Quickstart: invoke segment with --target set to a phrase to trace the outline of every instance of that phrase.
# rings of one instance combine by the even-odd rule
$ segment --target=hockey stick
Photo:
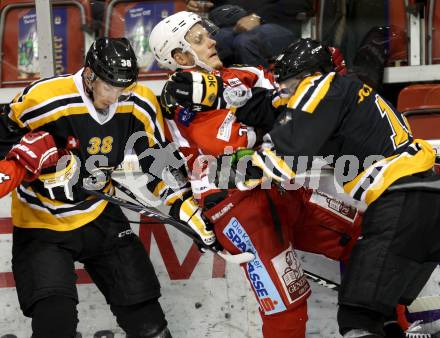
[[[155,208],[144,204],[141,205],[130,202],[118,197],[100,191],[90,190],[83,188],[84,191],[89,194],[108,201],[112,203],[133,211],[137,212],[145,216],[155,218],[162,222],[172,226],[189,237],[198,244],[218,255],[226,261],[235,264],[240,264],[249,262],[255,259],[255,255],[249,251],[234,255],[218,252],[210,247],[206,246],[196,233],[184,223],[179,221]],[[138,201],[137,197],[135,200]]]
[[[311,280],[320,285],[327,288],[338,292],[340,287],[340,284],[313,273],[306,270],[303,270],[306,277]]]
[[[303,270],[307,278],[311,280],[324,287],[337,291],[339,290],[339,284],[335,282],[318,275],[306,270]],[[136,195],[129,189],[114,179],[112,182],[115,187],[129,197],[138,203],[142,205],[147,206],[142,202],[137,195]]]

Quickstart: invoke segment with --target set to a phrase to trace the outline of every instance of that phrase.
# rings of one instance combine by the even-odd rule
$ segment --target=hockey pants
[[[256,255],[256,259],[242,266],[260,305],[260,311],[263,323],[263,333],[265,338],[304,338],[307,318],[307,308],[306,301],[310,293],[310,287],[306,279],[290,240],[292,234],[290,224],[295,223],[301,219],[289,219],[283,204],[282,197],[276,189],[266,191],[256,190],[249,192],[234,191],[227,198],[204,213],[215,225],[216,236],[225,249],[232,253],[251,251]],[[302,199],[298,198],[288,207],[300,210]],[[274,222],[274,218],[270,210],[274,205],[277,211],[278,220]]]

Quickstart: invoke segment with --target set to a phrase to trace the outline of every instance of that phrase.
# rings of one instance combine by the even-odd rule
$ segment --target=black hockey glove
[[[171,87],[173,82],[171,81],[167,81],[164,86],[160,97],[160,103],[163,109],[163,116],[168,119],[173,119],[177,111],[178,111],[183,108],[183,107],[178,104],[175,98],[172,93]]]
[[[178,105],[189,109],[196,112],[210,110],[214,109],[218,106],[219,100],[222,101],[223,85],[223,80],[219,77],[212,74],[199,72],[176,72],[170,77],[165,86],[161,96],[161,102],[166,107],[175,107]]]
[[[206,252],[209,247],[217,251],[222,251],[223,247],[218,242],[213,230],[213,226],[202,214],[202,210],[194,199],[192,195],[188,195],[182,200],[177,200],[172,206],[170,210],[170,215],[175,218],[188,224],[188,225],[198,236],[200,240],[194,241],[201,252]]]
[[[252,149],[240,149],[233,153],[234,154],[220,156],[217,160],[217,172],[215,180],[215,183],[218,188],[223,189],[237,188],[240,190],[249,190],[261,184],[264,176],[263,172],[259,167],[254,165],[252,161],[252,155],[256,152]]]
[[[209,245],[205,244],[200,243],[202,242],[194,241],[194,243],[200,252],[204,253],[211,249],[208,248],[210,248],[217,252],[222,252],[224,249],[220,242],[218,241],[217,237],[215,237],[215,241]],[[214,226],[202,213],[201,216],[205,223],[206,228],[209,232],[210,231],[214,232]]]

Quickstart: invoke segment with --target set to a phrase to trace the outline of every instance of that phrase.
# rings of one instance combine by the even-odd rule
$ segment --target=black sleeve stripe
[[[63,207],[51,208],[45,205],[36,197],[26,192],[22,185],[18,187],[17,193],[20,198],[30,205],[38,206],[40,209],[47,210],[54,216],[74,211],[75,212],[81,211],[85,211],[99,201],[96,199],[85,200],[78,203],[73,206],[69,206]]]
[[[129,99],[131,100],[137,105],[139,106],[149,113],[153,121],[157,120],[156,119],[156,114],[155,112],[148,103],[143,100],[141,100],[138,96],[132,95],[133,96]]]
[[[154,135],[153,135],[155,139],[155,143],[163,144],[164,135],[162,135],[157,125],[157,116],[155,110],[148,103],[137,96],[133,95],[130,99],[133,103],[143,109],[150,117],[151,121]]]
[[[21,116],[20,115],[20,119],[24,124],[28,121],[44,114],[46,114],[56,109],[62,107],[66,108],[65,107],[71,104],[74,104],[83,103],[82,97],[80,96],[74,96],[76,97],[64,98],[60,99],[49,103],[34,110],[32,110],[28,112]]]

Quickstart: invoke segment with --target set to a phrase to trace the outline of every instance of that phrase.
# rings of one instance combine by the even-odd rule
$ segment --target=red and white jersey
[[[231,149],[235,150],[239,148],[251,148],[255,145],[256,137],[254,129],[244,125],[237,121],[235,114],[235,108],[215,109],[208,111],[196,113],[195,117],[187,127],[179,122],[176,115],[173,120],[167,120],[168,125],[174,142],[178,143],[181,148],[195,148],[199,154],[206,154],[217,156],[225,153],[225,148],[228,147],[227,152]],[[224,85],[224,92],[228,92],[231,88],[235,89],[239,88],[246,92],[248,100],[252,98],[252,89],[256,87],[271,90],[275,88],[272,75],[259,68],[253,67],[238,67],[234,68],[225,68],[220,71],[215,71],[214,74],[222,78]]]
[[[238,121],[235,114],[236,110],[235,105],[224,109],[216,109],[197,113],[189,124],[184,124],[179,121],[176,113],[173,120],[166,120],[172,140],[177,143],[181,151],[188,159],[189,172],[193,172],[194,160],[200,155],[211,155],[216,157],[226,153],[231,153],[236,150],[242,148],[251,148],[255,146],[256,140],[256,134],[253,127],[246,126]],[[243,94],[243,98],[247,100],[252,100],[252,91],[255,89],[265,89],[271,91],[275,90],[275,84],[272,75],[261,68],[243,66],[241,67],[224,68],[219,71],[214,71],[215,75],[223,79],[225,97],[229,91],[239,90]],[[211,185],[207,185],[207,182],[196,182],[202,175],[199,168],[197,175],[193,175],[192,189],[195,195],[216,188]],[[238,109],[246,109],[244,104]]]

